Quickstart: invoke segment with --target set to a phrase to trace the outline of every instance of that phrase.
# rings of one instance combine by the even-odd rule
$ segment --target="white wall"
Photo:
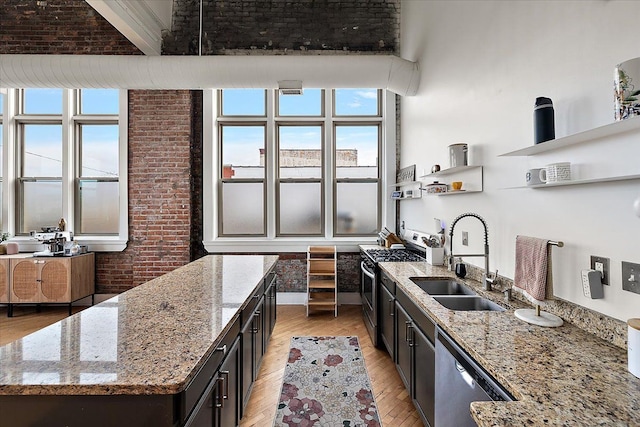
[[[640,316],[640,295],[622,290],[621,261],[640,262],[640,219],[633,214],[632,203],[640,194],[640,180],[540,189],[502,189],[523,184],[526,169],[557,161],[572,161],[574,175],[579,178],[640,173],[640,131],[532,157],[497,157],[503,153],[533,145],[533,107],[536,96],[548,96],[555,102],[556,138],[613,123],[613,72],[616,64],[640,55],[640,37],[638,33],[639,1],[451,1],[402,1],[401,35],[402,58],[420,62],[421,84],[418,96],[401,98],[401,167],[417,163],[417,173],[430,170],[433,164],[449,167],[448,144],[467,141],[470,148],[470,164],[484,164],[484,192],[444,197],[430,196],[400,202],[400,218],[411,228],[432,231],[434,217],[445,219],[448,225],[459,214],[469,211],[478,213],[488,221],[491,253],[490,268],[512,279],[514,274],[515,238],[518,234],[565,241],[565,248],[553,250],[554,293],[559,297],[622,320]],[[605,287],[605,299],[593,300],[583,297],[580,285],[580,270],[589,268],[590,254],[611,258],[611,286]],[[459,233],[464,229],[470,232],[470,247],[463,250],[482,251],[481,229],[470,219],[463,219],[456,227],[454,250],[462,250]],[[483,267],[482,258],[467,258],[468,262]]]

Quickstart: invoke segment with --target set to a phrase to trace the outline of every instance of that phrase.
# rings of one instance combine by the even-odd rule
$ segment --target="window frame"
[[[119,190],[118,232],[110,234],[74,234],[74,240],[89,247],[91,251],[107,252],[122,251],[126,248],[128,241],[128,161],[127,157],[128,145],[128,90],[119,90],[118,114],[79,114],[81,89],[63,89],[63,103],[62,114],[23,114],[24,96],[24,89],[9,88],[3,91],[3,131],[2,230],[13,236],[11,240],[19,243],[21,252],[38,250],[41,244],[24,233],[15,234],[19,227],[19,213],[23,206],[21,195],[20,182],[33,177],[21,177],[22,165],[22,132],[19,128],[25,124],[62,124],[62,156],[63,160],[62,181],[62,217],[66,220],[68,230],[74,232],[77,226],[76,221],[79,217],[79,202],[78,189],[80,176],[79,166],[79,142],[77,134],[80,124],[118,124],[118,180]]]
[[[243,237],[226,236],[220,235],[219,210],[219,178],[221,170],[218,123],[248,120],[256,121],[256,117],[227,116],[219,118],[220,104],[219,89],[207,89],[203,91],[203,243],[207,251],[216,253],[278,252],[305,252],[309,245],[329,244],[338,246],[340,251],[357,251],[360,244],[375,244],[378,235],[334,235],[335,180],[333,123],[351,123],[363,125],[379,122],[379,163],[378,167],[379,223],[394,230],[396,221],[396,203],[391,197],[392,185],[395,181],[396,161],[396,94],[378,89],[380,116],[334,116],[333,88],[324,88],[322,99],[324,108],[322,116],[276,116],[278,90],[267,89],[267,113],[265,119],[267,131],[265,153],[266,205],[267,235]],[[324,236],[278,236],[276,210],[277,174],[277,123],[315,123],[319,121],[324,123],[323,138],[324,179],[323,210]]]

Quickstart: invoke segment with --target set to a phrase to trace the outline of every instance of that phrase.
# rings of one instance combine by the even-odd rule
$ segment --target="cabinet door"
[[[12,303],[21,302],[40,302],[40,295],[38,277],[38,262],[45,262],[28,258],[27,260],[12,260],[12,272],[11,291],[10,298]]]
[[[265,350],[267,346],[274,329],[276,320],[276,309],[277,311],[276,302],[276,297],[275,274],[272,275],[273,279],[269,279],[270,282],[265,293],[265,338],[264,342]]]
[[[380,308],[380,329],[381,339],[391,357],[392,360],[395,360],[395,321],[394,311],[395,298],[384,286],[380,286],[380,296],[379,300]]]
[[[434,426],[434,410],[435,388],[435,347],[422,332],[419,328],[415,327],[411,329],[412,335],[413,362],[412,365],[413,369],[411,377],[414,391],[414,403],[422,417],[423,421],[426,420],[430,426]]]
[[[257,378],[259,368],[264,352],[264,340],[265,326],[264,328],[265,318],[264,314],[265,310],[265,300],[263,296],[258,304],[254,316],[254,329],[253,327],[255,349],[254,350],[254,360],[253,381]]]
[[[67,302],[71,301],[70,296],[70,269],[69,258],[65,259],[50,259],[41,265],[40,278],[40,286],[43,297],[43,302]]]
[[[238,372],[239,350],[239,340],[236,340],[227,355],[219,370],[219,376],[221,379],[216,390],[216,398],[218,414],[216,418],[217,426],[223,427],[238,426],[239,414]]]
[[[219,383],[222,379],[215,375],[207,387],[203,395],[199,400],[196,406],[184,425],[186,427],[212,427],[214,422],[215,408],[215,399],[216,397],[214,392],[218,389]]]
[[[398,304],[396,304],[396,360],[396,367],[405,386],[409,390],[412,397],[410,378],[411,372],[411,335],[410,328],[412,327],[412,323],[406,311]]]
[[[243,411],[248,401],[250,388],[253,380],[253,362],[254,346],[253,341],[254,335],[252,331],[253,329],[253,318],[252,318],[246,322],[241,332],[241,340],[240,359],[241,363],[240,376],[240,390],[242,407],[241,416],[243,415]]]

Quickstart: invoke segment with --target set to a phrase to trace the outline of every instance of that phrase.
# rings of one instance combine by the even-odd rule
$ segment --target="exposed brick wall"
[[[285,0],[237,1],[203,0],[203,22],[202,55],[218,55],[240,50],[261,51],[268,53],[319,52],[398,52],[399,32],[400,0],[311,0],[291,1]],[[174,0],[174,17],[171,31],[163,36],[163,52],[170,54],[197,54],[199,42],[199,0]]]
[[[306,253],[282,253],[276,266],[276,270],[278,278],[278,292],[306,292],[307,274]],[[359,292],[360,280],[360,257],[359,253],[338,253],[337,268],[338,292]]]
[[[191,91],[129,90],[129,151],[128,155],[129,169],[128,181],[129,203],[129,241],[127,249],[118,256],[111,255],[101,258],[101,262],[112,261],[115,269],[131,275],[129,286],[138,285],[190,262],[191,198],[191,172],[190,157],[192,101]],[[97,277],[101,292],[112,292],[118,290],[123,279],[103,271],[106,275]],[[116,289],[111,286],[112,280]],[[101,264],[101,270],[106,268]]]
[[[0,54],[99,54],[103,55],[116,54],[142,54],[139,50],[91,7],[85,1],[75,0],[2,0],[0,4]]]

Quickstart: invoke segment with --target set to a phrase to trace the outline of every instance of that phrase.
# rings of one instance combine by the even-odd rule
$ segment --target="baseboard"
[[[307,296],[306,292],[277,292],[277,301],[278,305],[305,305]],[[361,295],[357,292],[346,292],[338,294],[338,305],[361,305]]]

